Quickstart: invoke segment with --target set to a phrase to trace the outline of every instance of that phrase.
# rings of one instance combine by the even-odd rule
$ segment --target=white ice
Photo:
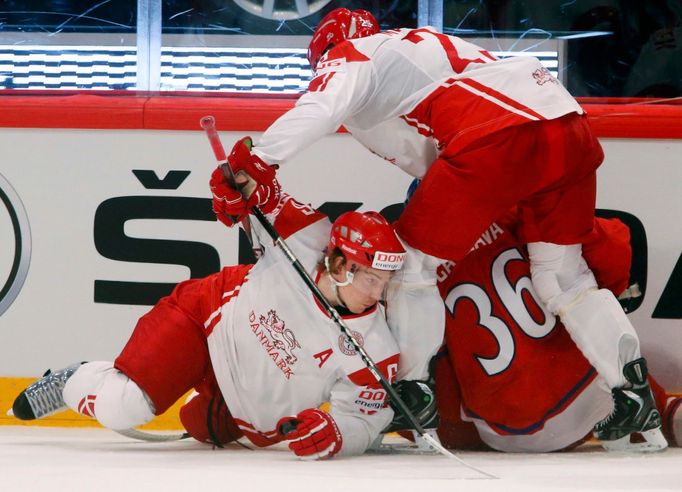
[[[539,455],[486,452],[461,452],[456,455],[473,466],[500,477],[495,480],[485,478],[451,459],[438,455],[374,455],[317,462],[302,462],[285,450],[253,451],[232,444],[220,450],[191,440],[160,443],[135,441],[104,429],[89,429],[0,426],[0,491],[70,491],[117,491],[170,491],[301,492],[353,491],[390,492],[468,492],[491,491],[515,492],[550,491],[649,491],[682,490],[682,448],[672,448],[660,453],[646,455],[604,452],[596,445],[588,444],[572,452]]]

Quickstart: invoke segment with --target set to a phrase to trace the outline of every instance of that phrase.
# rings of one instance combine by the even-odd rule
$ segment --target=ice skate
[[[654,398],[649,384],[646,379],[647,375],[646,361],[641,358],[624,365],[623,373],[629,385],[613,389],[614,410],[608,417],[595,425],[594,436],[601,441],[604,448],[610,451],[634,451],[647,452],[660,451],[667,448],[668,444],[661,431],[661,416],[656,407]],[[631,443],[630,436],[634,433],[640,433],[646,442],[638,443]]]
[[[436,429],[439,423],[439,417],[433,385],[426,382],[410,380],[402,380],[393,385],[400,397],[410,410],[424,429]],[[389,403],[393,408],[395,413],[392,422],[381,433],[387,433],[411,430],[415,428],[394,405],[389,399]]]
[[[45,373],[43,377],[27,387],[15,400],[10,414],[21,420],[33,420],[43,418],[66,409],[67,407],[64,401],[62,393],[66,382],[81,365],[80,362],[61,370],[53,372],[49,370]]]
[[[387,453],[404,452],[420,454],[432,454],[437,452],[414,428],[414,427],[397,408],[393,406],[395,413],[393,420],[381,433],[370,447],[370,451],[376,453]],[[433,439],[440,443],[436,431],[439,421],[439,416],[436,404],[434,389],[432,384],[426,382],[410,380],[403,380],[393,385],[399,395],[420,424]],[[386,434],[398,433],[405,439],[401,441],[395,436],[391,436],[385,439]]]

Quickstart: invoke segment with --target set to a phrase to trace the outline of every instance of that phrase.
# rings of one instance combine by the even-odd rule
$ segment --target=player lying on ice
[[[444,446],[461,449],[492,449],[509,452],[545,452],[569,449],[584,441],[592,432],[608,450],[663,450],[667,444],[661,434],[660,427],[672,446],[682,444],[682,399],[666,393],[647,373],[647,365],[641,356],[637,337],[636,359],[625,364],[624,375],[628,382],[626,386],[612,390],[583,355],[558,317],[551,314],[539,299],[530,280],[530,267],[526,248],[518,234],[518,211],[512,210],[493,224],[468,256],[455,265],[444,265],[439,272],[439,289],[445,304],[445,343],[434,363],[436,405],[414,404],[430,401],[425,385],[410,385],[411,395],[403,394],[404,399],[412,403],[412,410],[434,426],[436,406],[441,416],[436,430]],[[595,229],[583,245],[583,253],[601,288],[620,294],[630,285],[631,246],[628,228],[617,219],[595,219]],[[650,442],[630,444],[631,434],[645,433]],[[613,344],[596,332],[594,338],[604,344]],[[655,407],[663,409],[663,419]]]
[[[265,252],[255,265],[231,266],[205,278],[183,281],[139,320],[127,344],[114,362],[101,361],[78,364],[49,374],[27,388],[15,399],[13,414],[23,420],[37,419],[67,408],[96,419],[105,427],[121,431],[149,422],[194,387],[199,394],[182,407],[179,418],[196,439],[223,444],[244,436],[259,448],[284,441],[295,454],[305,459],[320,459],[338,455],[361,455],[391,420],[394,412],[384,403],[385,393],[347,340],[294,271],[282,252],[269,241],[263,241]],[[262,182],[247,200],[226,184],[219,168],[211,177],[214,210],[219,220],[230,228],[257,205],[269,218],[330,302],[343,315],[343,319],[390,382],[398,370],[399,350],[386,324],[383,306],[379,303],[394,272],[401,268],[406,253],[389,225],[378,213],[347,212],[331,224],[325,215],[281,193],[272,169],[247,157],[233,171],[243,171]],[[248,151],[241,141],[230,156],[232,162],[236,153]],[[326,401],[330,403],[328,414],[317,408]]]

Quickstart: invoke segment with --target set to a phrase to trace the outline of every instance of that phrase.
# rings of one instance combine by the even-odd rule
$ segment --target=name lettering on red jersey
[[[438,266],[437,271],[437,282],[439,283],[443,282],[448,279],[451,271],[455,267],[456,263],[452,261],[448,261]]]
[[[333,353],[333,349],[329,348],[325,350],[313,355],[314,358],[318,359],[318,367],[322,367]]]
[[[493,223],[479,238],[476,242],[472,247],[470,251],[474,251],[480,247],[492,244],[498,237],[502,235],[504,231],[502,229],[497,223]]]

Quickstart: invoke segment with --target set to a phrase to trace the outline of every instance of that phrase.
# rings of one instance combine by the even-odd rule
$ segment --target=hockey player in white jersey
[[[536,58],[529,56],[500,59],[478,46],[428,27],[382,31],[369,11],[334,10],[321,20],[309,44],[308,57],[314,73],[308,92],[301,96],[297,105],[268,127],[252,151],[266,163],[281,165],[315,140],[344,126],[358,142],[393,165],[422,181],[395,227],[408,252],[401,289],[396,291],[396,302],[389,302],[388,320],[401,349],[400,379],[427,379],[427,363],[442,342],[444,321],[436,287],[436,268],[443,260],[461,261],[494,220],[516,205],[520,210],[520,236],[528,246],[533,286],[548,311],[559,316],[583,353],[612,388],[628,389],[632,384],[623,372],[625,365],[641,358],[639,338],[611,292],[599,288],[581,253],[581,243],[592,231],[596,191],[596,170],[604,158],[601,146],[593,135],[581,106]],[[623,437],[610,431],[608,418],[597,430],[601,438],[615,441]]]
[[[16,417],[31,420],[68,408],[96,419],[104,426],[116,430],[125,430],[149,422],[194,387],[199,394],[181,409],[181,420],[194,437],[221,445],[244,436],[258,447],[287,441],[292,452],[306,460],[361,454],[390,422],[394,413],[385,403],[386,394],[355,350],[290,266],[289,260],[269,241],[263,241],[265,252],[255,265],[232,266],[205,278],[184,281],[140,319],[128,343],[114,362],[102,361],[79,364],[45,376],[18,395],[13,410]],[[254,206],[259,206],[277,228],[330,303],[338,309],[351,331],[390,382],[398,371],[399,350],[387,326],[384,309],[380,302],[391,277],[402,265],[406,254],[388,222],[375,212],[347,212],[331,224],[325,215],[281,193],[272,169],[254,160],[235,168],[259,179],[261,183],[248,201],[226,184],[219,167],[211,178],[214,209],[219,220],[232,227]],[[317,408],[329,401],[329,413]],[[235,152],[244,151],[243,142],[238,142]]]

